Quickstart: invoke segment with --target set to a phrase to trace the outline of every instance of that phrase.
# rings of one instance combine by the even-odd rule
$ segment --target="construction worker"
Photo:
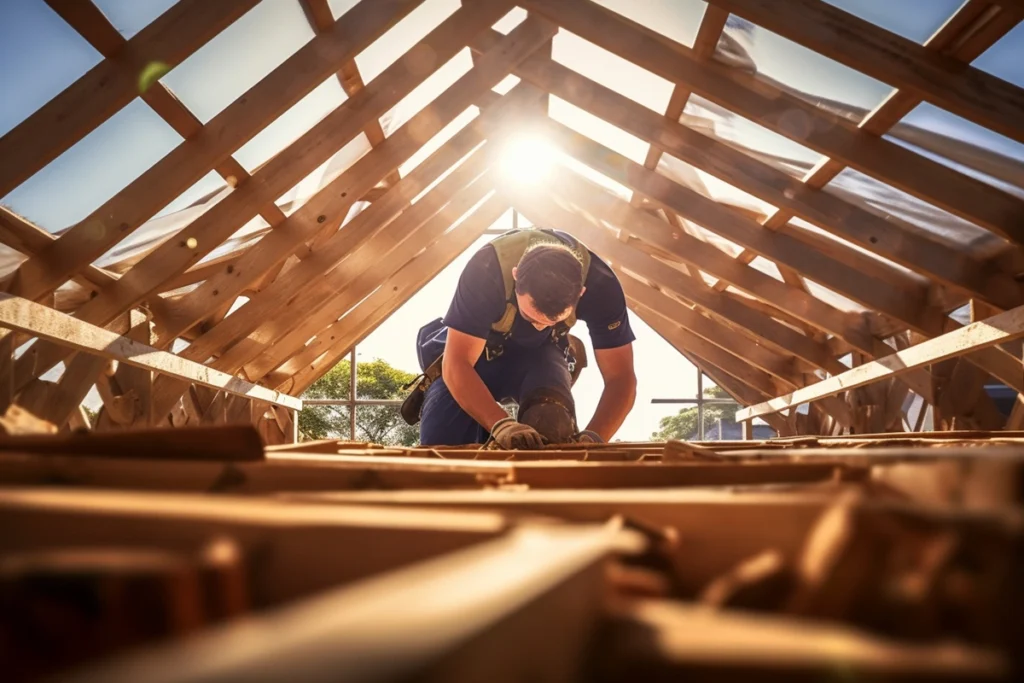
[[[559,231],[534,229],[513,231],[499,237],[475,253],[464,270],[446,315],[422,327],[417,338],[420,364],[425,373],[403,408],[403,415],[410,424],[421,418],[420,436],[422,445],[460,445],[493,441],[502,448],[538,449],[546,443],[605,442],[618,430],[634,403],[636,390],[632,348],[634,339],[621,286],[611,269],[571,235]],[[583,345],[567,333],[577,319],[586,321],[605,386],[594,416],[585,429],[578,430],[571,390]],[[518,405],[518,419],[509,416],[497,401],[514,400]]]

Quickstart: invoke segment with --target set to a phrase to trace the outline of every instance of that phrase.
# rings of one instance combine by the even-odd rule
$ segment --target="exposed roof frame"
[[[534,56],[513,71],[517,76],[662,149],[667,152],[773,205],[786,207],[805,220],[894,262],[963,290],[978,298],[1005,306],[1009,297],[1024,301],[1024,285],[1015,281],[1009,273],[996,271],[988,264],[983,264],[952,248],[926,238],[894,221],[888,221],[830,194],[806,186],[783,172],[658,114],[554,61]],[[475,48],[486,49],[494,35],[487,32],[472,42]]]
[[[61,16],[80,25],[84,35],[106,58],[0,139],[0,196],[5,196],[100,125],[139,95],[139,76],[151,62],[161,62],[173,66],[180,63],[257,4],[259,0],[229,0],[213,3],[202,0],[181,0],[128,41],[101,24],[93,23],[99,13],[92,4],[66,0],[48,0],[48,4]]]
[[[103,325],[157,291],[162,284],[176,277],[200,260],[256,214],[255,207],[279,197],[359,134],[369,121],[378,119],[433,72],[407,60],[397,60],[366,88],[344,102],[254,174],[251,181],[239,187],[143,259],[118,280],[84,305],[78,313],[80,318],[94,324]],[[457,10],[411,49],[431,50],[437,61],[433,66],[439,68],[467,44],[468,37],[497,21],[511,6],[510,2],[496,0]],[[65,354],[51,347],[50,352],[16,365],[16,386],[20,388],[64,358]]]
[[[968,0],[925,44],[925,48],[946,54],[961,62],[970,63],[1020,22],[1024,14],[994,8],[987,0]],[[897,90],[864,118],[859,127],[864,133],[883,136],[922,101],[919,96],[903,90]],[[837,159],[827,158],[806,174],[803,180],[809,187],[822,188],[846,168],[846,164]],[[794,214],[784,209],[779,209],[763,223],[769,229],[783,229]],[[757,255],[753,252],[745,252],[739,258],[749,261]]]
[[[34,300],[57,288],[70,277],[86,267],[138,228],[217,165],[330,76],[340,64],[352,58],[372,43],[400,18],[422,0],[389,0],[379,2],[364,0],[344,16],[345,21],[335,23],[335,31],[314,38],[208,122],[196,136],[183,142],[84,219],[64,232],[45,252],[23,264],[17,272],[14,293]],[[266,201],[273,202],[281,192]]]
[[[372,294],[324,329],[305,346],[277,366],[264,378],[269,386],[288,386],[300,393],[371,333],[395,311],[484,234],[487,229],[509,209],[507,201],[498,194],[494,194],[453,230],[447,232],[398,269]]]

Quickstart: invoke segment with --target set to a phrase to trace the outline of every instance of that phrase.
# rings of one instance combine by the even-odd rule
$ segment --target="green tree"
[[[418,444],[419,432],[418,427],[406,424],[396,406],[364,406],[356,408],[356,439],[386,445],[412,446]],[[383,400],[404,398],[406,393],[402,388],[417,376],[398,369],[381,359],[357,364],[357,397]],[[307,406],[300,412],[299,429],[305,439],[346,438],[350,436],[349,414],[347,406]],[[311,385],[304,394],[304,398],[333,399],[346,400],[349,396],[350,379],[349,360],[344,360]]]
[[[660,430],[652,434],[652,440],[693,440],[698,438],[698,408],[694,406],[680,410],[677,414],[662,418],[659,424]],[[731,405],[704,405],[704,412],[705,430],[709,429],[717,420],[722,420],[723,424],[736,423],[735,416],[740,407],[736,404]],[[725,391],[718,387],[712,387],[704,391],[704,398],[731,398]]]

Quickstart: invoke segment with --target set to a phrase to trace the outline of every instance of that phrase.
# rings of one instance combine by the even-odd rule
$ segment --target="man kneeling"
[[[533,229],[509,232],[481,248],[465,267],[447,314],[423,327],[418,334],[419,361],[428,379],[416,390],[423,390],[420,437],[422,445],[457,445],[487,442],[489,436],[502,448],[536,449],[547,443],[608,441],[619,428],[634,404],[636,388],[632,349],[634,339],[621,286],[609,266],[565,232]],[[578,429],[571,389],[574,361],[568,331],[578,319],[586,322],[605,387],[593,417],[585,430]],[[518,420],[508,416],[497,401],[513,400],[519,405]]]

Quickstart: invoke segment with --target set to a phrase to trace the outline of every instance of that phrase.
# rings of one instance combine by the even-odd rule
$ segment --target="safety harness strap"
[[[570,235],[571,244],[567,242],[548,229],[531,228],[511,231],[491,242],[495,250],[502,275],[506,299],[504,314],[492,324],[485,348],[485,359],[490,360],[501,355],[504,349],[504,343],[510,336],[518,311],[518,303],[515,293],[515,282],[512,271],[529,249],[538,244],[549,244],[568,247],[580,261],[582,266],[582,281],[586,281],[590,263],[590,254],[587,248]],[[570,329],[577,321],[574,310],[569,318],[552,327],[551,338],[554,343],[563,349],[567,348],[567,337]]]

